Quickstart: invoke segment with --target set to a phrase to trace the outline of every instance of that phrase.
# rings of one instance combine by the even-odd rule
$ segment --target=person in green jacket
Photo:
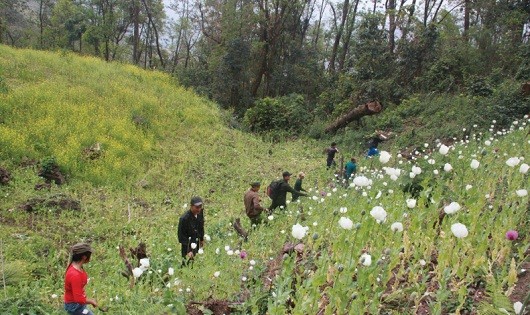
[[[276,189],[275,195],[271,197],[272,203],[269,209],[272,212],[275,208],[280,207],[286,208],[286,200],[287,192],[289,192],[293,195],[307,196],[306,192],[297,191],[292,187],[289,184],[290,177],[292,174],[285,170],[282,174],[283,179],[280,184]]]
[[[357,167],[356,160],[353,156],[351,159],[351,160],[346,163],[345,168],[344,178],[347,180],[351,179],[352,175],[353,175],[356,173]]]
[[[302,188],[302,182],[305,177],[305,173],[304,172],[300,172],[294,186],[294,189],[298,192],[303,191],[301,192],[306,192],[306,190]],[[293,202],[297,200],[299,200],[298,199],[300,195],[298,193],[296,194],[292,194],[292,200]]]

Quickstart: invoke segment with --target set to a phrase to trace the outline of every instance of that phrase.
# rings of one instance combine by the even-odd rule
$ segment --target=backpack
[[[271,182],[267,188],[267,195],[272,199],[274,199],[277,195],[279,191],[279,189],[283,180],[275,180]]]

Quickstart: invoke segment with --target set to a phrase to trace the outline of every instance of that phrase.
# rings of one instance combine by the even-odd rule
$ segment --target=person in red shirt
[[[87,306],[88,303],[95,307],[98,307],[97,303],[94,299],[90,299],[86,297],[85,287],[88,281],[88,276],[86,272],[83,268],[83,265],[89,262],[93,251],[89,244],[79,243],[71,247],[71,261],[66,271],[65,276],[64,289],[65,287],[64,302],[64,307],[68,314],[77,315],[93,315],[92,311]]]

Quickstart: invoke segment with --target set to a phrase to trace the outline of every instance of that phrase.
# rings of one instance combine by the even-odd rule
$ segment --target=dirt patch
[[[48,198],[32,198],[28,200],[24,203],[18,206],[18,208],[27,212],[31,212],[35,211],[40,208],[57,208],[63,210],[70,210],[81,211],[81,205],[80,201],[65,195],[60,194],[58,195],[54,195]]]
[[[522,264],[521,269],[524,270],[519,273],[518,280],[512,293],[510,296],[510,300],[514,303],[518,301],[522,303],[529,294],[530,282],[530,262],[526,262]],[[529,313],[528,311],[525,313]]]
[[[205,302],[197,302],[191,301],[186,305],[187,315],[203,315],[206,309],[210,311],[215,315],[231,314],[232,308],[231,303],[225,300],[216,300],[212,299]]]
[[[38,174],[40,177],[44,178],[47,183],[53,182],[57,185],[63,185],[66,181],[65,177],[60,170],[59,166],[55,160],[55,158],[48,158],[42,162]]]
[[[0,167],[0,184],[3,185],[7,185],[9,182],[11,178],[11,176],[10,172],[6,169]]]

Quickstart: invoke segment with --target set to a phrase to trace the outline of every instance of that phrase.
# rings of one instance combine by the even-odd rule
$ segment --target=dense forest
[[[317,137],[324,135],[326,125],[352,108],[376,99],[387,109],[409,102],[439,103],[448,96],[459,96],[463,107],[472,106],[494,114],[490,116],[505,124],[529,112],[528,101],[520,97],[522,84],[530,79],[530,3],[526,0],[349,0],[341,1],[319,0],[174,0],[164,2],[160,0],[5,0],[0,3],[0,44],[46,50],[61,50],[96,56],[105,60],[131,63],[147,69],[156,69],[172,73],[180,83],[215,101],[233,115],[232,124],[256,132],[279,130],[290,135],[304,133]],[[387,120],[381,127],[387,129],[397,126]]]

